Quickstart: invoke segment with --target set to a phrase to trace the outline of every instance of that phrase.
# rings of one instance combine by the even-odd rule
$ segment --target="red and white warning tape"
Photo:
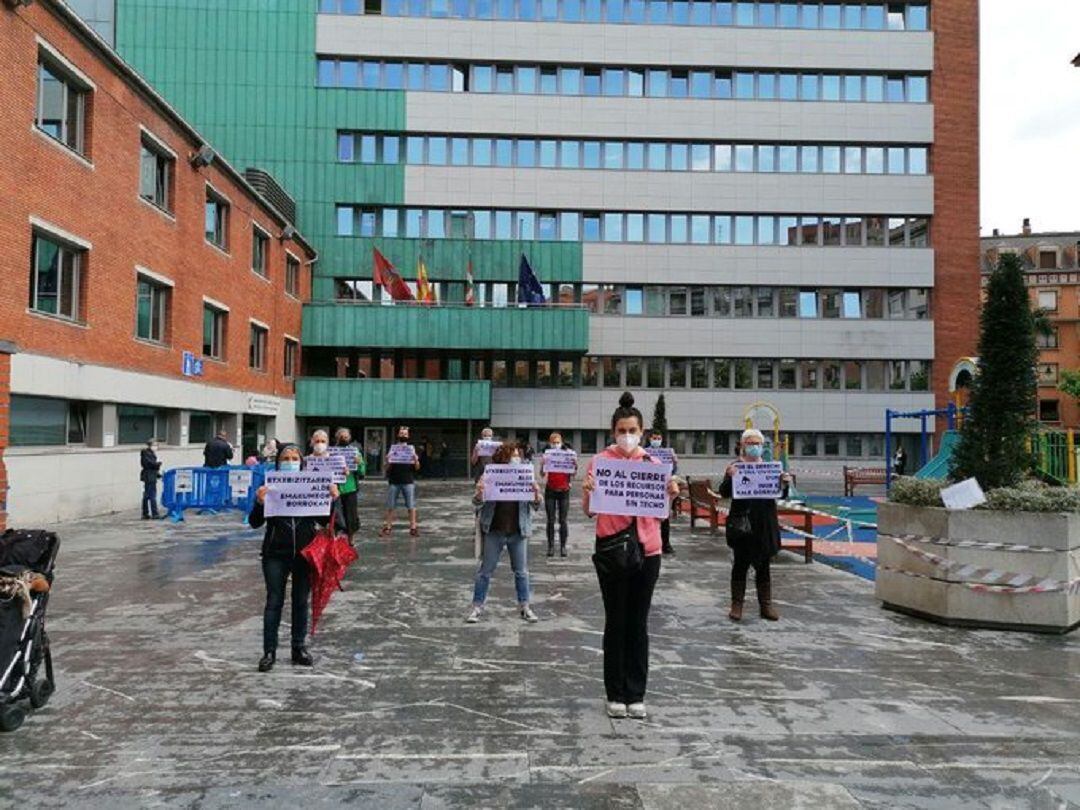
[[[1021,544],[1001,543],[990,543],[981,541],[963,540],[957,540],[932,536],[924,536],[911,534],[897,535],[891,535],[879,533],[879,537],[887,537],[907,542],[912,542],[950,547],[965,548],[975,548],[990,551],[1025,552],[1038,553],[1054,553],[1055,549]]]
[[[959,585],[976,592],[993,593],[1016,595],[1059,592],[1065,592],[1071,595],[1080,593],[1080,579],[1068,581],[1061,581],[1050,579],[1044,579],[1034,584],[1018,586],[1008,585],[996,585],[974,582],[948,582],[947,584]],[[879,570],[903,575],[914,578],[942,581],[928,575],[894,568],[887,565],[878,565]]]

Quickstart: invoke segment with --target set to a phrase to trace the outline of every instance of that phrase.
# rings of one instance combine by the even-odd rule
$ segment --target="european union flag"
[[[529,305],[541,305],[546,303],[542,285],[537,278],[526,257],[522,253],[519,269],[519,277],[517,295],[517,302]]]

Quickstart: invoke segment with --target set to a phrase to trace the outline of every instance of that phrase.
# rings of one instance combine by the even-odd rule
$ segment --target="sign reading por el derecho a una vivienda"
[[[667,491],[672,469],[671,464],[658,464],[641,461],[620,460],[598,457],[594,461],[593,472],[595,488],[590,497],[590,512],[627,516],[663,518],[669,517],[670,506]]]
[[[345,459],[348,470],[355,471],[358,467],[359,449],[352,445],[341,447],[328,447],[328,453],[332,456],[340,456]]]
[[[531,464],[488,464],[483,472],[484,501],[509,501],[532,500],[535,496],[534,470]]]
[[[573,450],[553,449],[549,449],[544,452],[542,469],[544,473],[555,473],[574,474],[577,469],[577,455]]]
[[[783,472],[783,466],[781,462],[737,463],[735,465],[735,473],[732,479],[733,493],[733,499],[770,499],[779,498],[782,492],[781,479]]]
[[[275,471],[266,473],[267,492],[265,497],[264,514],[267,517],[329,516],[332,502],[330,490],[333,475],[329,472],[285,472]]]
[[[347,462],[346,457],[342,455],[329,454],[325,456],[318,456],[310,455],[305,458],[305,469],[310,472],[327,472],[332,475],[334,483],[344,483],[348,475]]]
[[[393,444],[389,449],[387,453],[386,460],[386,464],[413,464],[417,458],[417,454],[414,446],[410,444]]]

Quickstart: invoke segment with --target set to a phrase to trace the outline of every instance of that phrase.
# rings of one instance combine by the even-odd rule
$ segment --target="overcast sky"
[[[1071,61],[1080,51],[1080,0],[982,0],[981,7],[982,92],[981,97],[981,224],[984,235],[997,226],[1004,233],[1019,233],[1023,217],[1030,217],[1036,231],[1080,230],[1080,68],[1072,68]]]

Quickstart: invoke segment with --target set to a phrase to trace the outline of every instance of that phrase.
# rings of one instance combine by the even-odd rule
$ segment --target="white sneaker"
[[[478,607],[473,607],[468,615],[465,620],[466,623],[478,623],[482,616],[482,608]]]
[[[538,616],[534,613],[529,605],[521,606],[520,612],[521,618],[528,623],[535,623],[539,621]]]
[[[642,720],[646,719],[647,715],[645,704],[642,702],[631,703],[627,708],[627,715],[632,719]]]
[[[626,718],[628,716],[628,712],[626,704],[619,702],[608,702],[606,705],[607,714],[609,718],[620,719]]]

